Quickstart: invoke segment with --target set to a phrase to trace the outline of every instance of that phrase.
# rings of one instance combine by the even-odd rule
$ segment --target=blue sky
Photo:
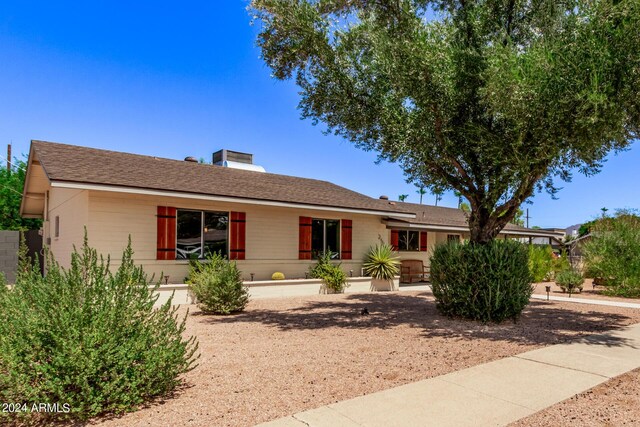
[[[13,154],[27,153],[30,139],[38,139],[180,159],[189,155],[210,159],[212,152],[224,148],[253,153],[255,161],[271,172],[328,180],[374,197],[384,194],[395,200],[399,194],[409,194],[409,201],[418,202],[415,186],[406,183],[399,166],[391,164],[374,165],[375,153],[361,151],[337,137],[323,135],[321,127],[299,119],[297,89],[293,83],[273,80],[254,43],[257,28],[251,27],[244,0],[221,1],[145,2],[96,1],[90,2],[48,2],[30,1],[0,2],[0,155],[6,156],[6,144],[13,143]],[[640,208],[640,192],[637,177],[640,149],[634,145],[630,151],[611,157],[599,175],[589,178],[578,175],[558,193],[559,200],[553,200],[545,193],[536,196],[528,207],[531,218],[530,225],[563,227],[590,219],[600,213],[600,208]],[[456,207],[456,198],[449,193],[439,204]],[[427,195],[424,202],[432,204],[435,196]]]

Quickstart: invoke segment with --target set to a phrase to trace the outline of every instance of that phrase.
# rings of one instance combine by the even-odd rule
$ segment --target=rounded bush
[[[506,319],[516,319],[528,303],[533,291],[531,273],[529,267],[527,246],[513,240],[495,240],[490,243],[482,245],[471,243],[463,244],[452,242],[437,246],[431,259],[431,282],[438,310],[447,316],[464,318],[486,322],[500,322]]]
[[[324,252],[318,259],[317,263],[313,266],[310,267],[309,274],[311,278],[321,279],[327,289],[337,293],[342,293],[349,285],[346,274],[342,269],[340,263],[336,264],[332,264],[332,252]]]
[[[570,296],[576,290],[582,291],[583,287],[584,279],[582,275],[575,271],[569,270],[560,272],[556,275],[555,280],[556,284],[564,291],[562,292],[568,292]]]
[[[550,245],[541,246],[535,245],[529,245],[528,251],[529,253],[529,266],[534,282],[543,282],[550,278],[553,274],[553,264],[554,258],[552,249]]]
[[[209,314],[228,314],[243,311],[249,300],[249,291],[243,284],[240,272],[235,262],[231,262],[216,252],[208,255],[207,262],[201,262],[197,260],[190,262],[190,270],[188,280],[191,289],[196,297],[198,305],[203,312]]]
[[[282,273],[280,272],[276,272],[272,274],[271,279],[274,280],[283,280],[285,279],[285,275]]]

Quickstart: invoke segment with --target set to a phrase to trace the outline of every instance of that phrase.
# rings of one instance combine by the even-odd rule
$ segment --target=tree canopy
[[[482,243],[492,240],[516,214],[520,205],[537,190],[558,191],[558,180],[569,180],[576,170],[588,175],[598,173],[608,152],[624,150],[639,133],[640,115],[638,88],[640,84],[640,2],[632,0],[253,0],[250,9],[260,26],[258,42],[263,58],[277,79],[295,79],[301,93],[300,108],[303,117],[326,124],[327,130],[343,137],[365,150],[375,150],[380,158],[399,163],[410,181],[434,190],[456,190],[469,201],[471,241]]]
[[[41,225],[41,220],[22,218],[19,213],[25,179],[26,169],[26,163],[23,161],[13,160],[11,171],[4,168],[0,169],[0,230],[18,230],[39,229]]]

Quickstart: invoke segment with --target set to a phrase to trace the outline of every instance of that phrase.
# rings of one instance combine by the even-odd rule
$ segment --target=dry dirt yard
[[[438,314],[433,299],[427,292],[348,294],[251,301],[244,313],[228,316],[204,316],[194,309],[189,313],[187,333],[199,337],[201,356],[198,367],[185,376],[185,385],[172,396],[119,418],[96,420],[92,423],[105,426],[248,426],[331,403],[454,371],[548,345],[580,339],[581,336],[640,322],[640,310],[540,301],[533,301],[517,323],[509,322],[499,325],[484,325],[472,322],[448,319]],[[365,306],[370,314],[360,315]]]
[[[531,416],[512,424],[511,427],[540,426],[550,427],[565,426],[599,426],[606,427],[629,426],[640,426],[640,370],[636,370],[613,379],[596,387],[550,407]]]

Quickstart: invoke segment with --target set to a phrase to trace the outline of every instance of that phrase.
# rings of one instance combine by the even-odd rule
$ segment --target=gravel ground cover
[[[592,279],[585,279],[582,292],[573,293],[571,297],[606,300],[613,301],[636,303],[640,303],[640,299],[636,298],[613,297],[607,296],[602,294],[603,288],[602,286],[596,286],[595,289],[592,285]],[[534,294],[546,295],[545,285],[551,285],[552,287],[550,295],[555,296],[569,297],[569,293],[565,293],[553,282],[543,282],[534,284],[535,287]]]
[[[539,426],[600,426],[604,427],[625,426],[640,426],[640,369],[610,380],[585,392],[550,407],[531,416],[510,425],[514,427]]]
[[[441,317],[429,292],[406,292],[326,295],[251,301],[245,312],[230,316],[205,316],[192,308],[188,318],[187,333],[199,337],[201,356],[198,368],[185,375],[185,385],[171,397],[119,418],[94,420],[93,424],[104,426],[248,426],[324,405],[458,370],[548,345],[580,339],[581,336],[640,322],[640,310],[540,301],[533,301],[517,323],[509,322],[499,325],[486,325]],[[370,314],[360,314],[365,306]]]

